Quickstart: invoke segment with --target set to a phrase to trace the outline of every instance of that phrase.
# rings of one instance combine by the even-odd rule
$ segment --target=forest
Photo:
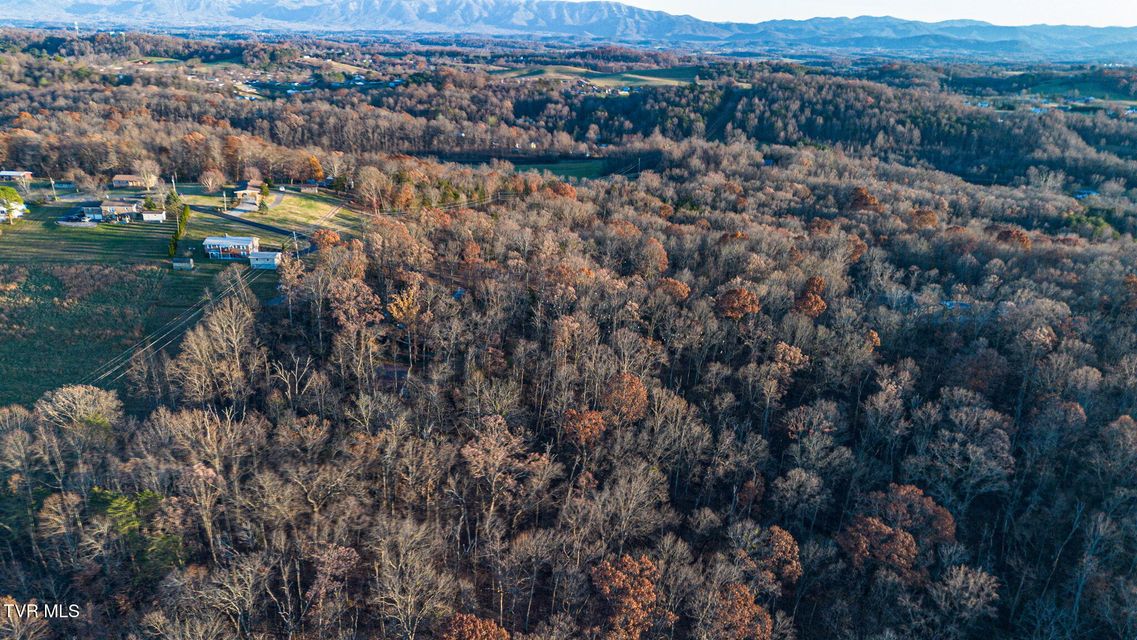
[[[0,32],[0,163],[103,194],[112,174],[132,171],[202,182],[261,176],[282,183],[328,180],[366,220],[357,233],[315,232],[316,252],[281,263],[277,297],[255,296],[240,265],[219,274],[202,317],[173,345],[138,344],[121,385],[68,384],[0,411],[0,638],[542,640],[1137,639],[1137,156],[1137,124],[1121,101],[1095,110],[978,106],[978,100],[1020,100],[1030,78],[1008,79],[1000,69],[865,61],[837,68],[609,48],[582,51],[479,44],[333,42],[302,38],[258,41],[10,30]],[[697,65],[694,83],[613,90],[578,80],[500,78],[500,70],[535,64],[579,65],[607,73]],[[583,179],[518,169],[507,161],[531,153],[635,167]],[[13,616],[27,603],[79,605],[75,616]],[[312,60],[339,60],[364,82],[326,81]],[[22,273],[0,253],[0,290],[21,292]],[[245,100],[251,82],[300,87],[295,93]],[[1085,79],[1100,69],[1030,69],[1039,76]],[[1073,105],[1080,92],[1038,97],[1039,105]],[[7,328],[5,341],[35,327]]]

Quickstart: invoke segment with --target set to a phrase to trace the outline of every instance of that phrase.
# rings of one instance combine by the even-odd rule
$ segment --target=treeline
[[[184,61],[193,59],[204,63],[234,61],[253,66],[269,67],[292,62],[300,56],[296,47],[286,43],[263,42],[255,39],[208,39],[184,38],[135,32],[99,32],[77,35],[64,31],[8,29],[0,29],[0,48],[9,53],[21,52],[37,56],[56,56],[70,58],[89,58],[93,57],[134,59],[142,57],[171,58]]]
[[[59,60],[17,53],[0,61],[0,76],[9,83],[0,113],[5,125],[0,147],[2,161],[58,174],[76,167],[89,174],[129,170],[133,162],[152,158],[165,171],[194,177],[208,169],[222,169],[218,151],[228,136],[250,136],[262,140],[273,156],[287,156],[299,149],[358,154],[402,152],[448,154],[586,154],[631,143],[657,133],[676,140],[692,137],[784,145],[831,147],[856,156],[936,168],[982,184],[1043,184],[1054,190],[1097,189],[1110,181],[1123,191],[1137,186],[1137,160],[1129,150],[1137,136],[1137,123],[1103,114],[1006,112],[967,106],[960,97],[920,84],[898,87],[783,65],[709,64],[700,67],[701,83],[677,87],[644,87],[627,96],[602,95],[576,86],[500,80],[481,70],[443,64],[431,70],[423,60],[372,61],[375,72],[409,80],[359,89],[311,87],[310,91],[270,100],[231,100],[229,79],[206,89],[176,72],[154,68],[113,74],[76,59]],[[911,77],[926,71],[925,67],[879,67],[864,75],[887,81],[891,74]],[[262,169],[281,179],[298,179],[304,159]],[[624,61],[628,57],[618,51],[580,52],[580,56]],[[345,54],[366,58],[368,49],[343,44]],[[303,41],[296,45],[329,51],[330,43]],[[107,121],[118,128],[108,134]]]

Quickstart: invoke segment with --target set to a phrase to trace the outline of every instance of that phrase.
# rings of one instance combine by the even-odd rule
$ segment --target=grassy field
[[[1119,91],[1107,83],[1088,78],[1075,77],[1063,78],[1059,77],[1050,79],[1033,85],[1030,90],[1031,92],[1050,96],[1066,96],[1076,93],[1082,96],[1090,96],[1106,100],[1130,100],[1132,96]]]
[[[560,177],[573,178],[594,178],[603,174],[606,164],[604,159],[592,158],[594,159],[566,160],[554,163],[518,163],[514,165],[517,171],[548,171]]]
[[[267,196],[268,212],[248,212],[243,216],[251,221],[270,224],[305,234],[309,234],[319,228],[331,229],[345,236],[358,234],[362,226],[362,219],[359,214],[345,207],[340,209],[343,200],[324,194],[302,194],[291,190],[283,193],[275,189]],[[220,194],[209,195],[202,192],[199,186],[180,188],[184,201],[192,205],[215,207],[220,206],[222,201]],[[281,237],[273,238],[274,234],[261,234],[263,239],[279,244]],[[230,186],[224,190],[231,194],[234,188]],[[233,223],[219,221],[226,225]]]
[[[269,211],[262,214],[250,214],[252,219],[307,233],[323,228],[334,230],[343,236],[358,235],[362,227],[362,217],[357,213],[341,205],[342,201],[331,196],[310,194],[301,194],[289,192],[277,203],[278,193],[274,193],[269,196]]]
[[[305,57],[297,62],[307,65],[319,70],[325,69],[333,71],[338,71],[347,74],[355,74],[364,75],[369,71],[362,67],[339,61],[328,59],[322,59]]]
[[[142,64],[180,64],[184,61],[175,58],[151,56],[145,56],[130,60],[132,62]]]
[[[170,270],[167,250],[175,222],[103,225],[93,228],[70,228],[57,225],[54,220],[68,212],[71,205],[32,207],[27,217],[12,225],[2,225],[0,239],[0,404],[32,402],[46,390],[78,380],[149,334],[155,337],[165,331],[166,325],[199,302],[220,272],[233,264],[210,261],[200,254],[200,239],[208,235],[249,235],[249,228],[203,214],[193,215],[182,247],[195,247],[197,269],[191,272]],[[269,272],[260,276],[252,287],[262,299],[275,295],[276,275]],[[264,243],[284,240],[258,232]]]
[[[617,73],[602,73],[579,67],[563,65],[546,65],[495,71],[491,71],[492,75],[505,78],[544,79],[572,81],[582,79],[602,88],[657,86],[679,86],[693,83],[699,71],[699,67],[689,66],[632,71]]]

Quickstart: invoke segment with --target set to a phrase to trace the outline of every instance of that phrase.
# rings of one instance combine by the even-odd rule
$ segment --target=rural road
[[[315,245],[311,243],[307,234],[303,232],[276,226],[267,223],[250,220],[242,217],[218,211],[214,208],[201,205],[191,205],[190,210],[221,218],[254,228],[287,236],[291,236],[308,241],[308,246],[298,251],[298,255],[306,255],[317,250]]]

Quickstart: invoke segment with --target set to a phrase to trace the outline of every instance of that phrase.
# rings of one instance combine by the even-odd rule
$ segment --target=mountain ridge
[[[774,20],[756,23],[714,22],[602,0],[571,2],[550,0],[46,0],[32,5],[22,0],[0,0],[0,24],[23,26],[69,25],[78,22],[88,28],[201,28],[242,31],[371,32],[414,34],[453,34],[579,38],[641,44],[696,45],[726,52],[743,49],[785,53],[811,51],[960,56],[972,55],[1123,62],[1137,54],[1137,27],[1095,27],[1060,25],[1003,26],[972,20],[953,20],[931,23],[889,17],[817,18],[806,20]]]

